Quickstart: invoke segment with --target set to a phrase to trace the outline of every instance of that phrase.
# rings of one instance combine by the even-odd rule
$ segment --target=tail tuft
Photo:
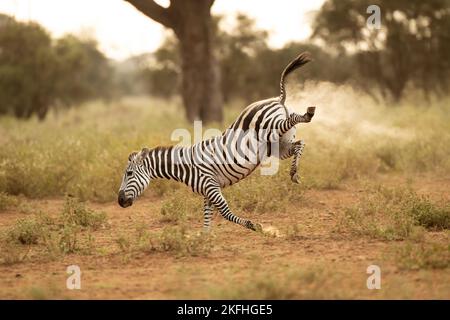
[[[280,87],[280,103],[283,105],[286,99],[285,82],[285,77],[295,70],[299,68],[305,64],[311,61],[312,61],[311,55],[307,52],[302,52],[299,56],[289,63],[285,69],[283,71],[281,76]]]

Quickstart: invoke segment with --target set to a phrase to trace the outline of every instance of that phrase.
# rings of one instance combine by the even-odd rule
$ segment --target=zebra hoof
[[[294,183],[298,184],[300,183],[300,179],[297,173],[293,174],[291,177],[291,181]]]
[[[254,231],[262,233],[263,231],[262,225],[258,223],[254,223],[249,220],[246,224],[246,227]]]
[[[254,226],[254,231],[261,233],[263,233],[263,228],[261,224],[257,223],[255,223]]]

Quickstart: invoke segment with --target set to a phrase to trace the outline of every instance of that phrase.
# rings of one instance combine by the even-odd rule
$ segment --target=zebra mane
[[[281,74],[280,89],[280,98],[279,96],[280,103],[284,105],[285,99],[286,101],[285,80],[286,76],[288,75],[295,70],[299,68],[305,64],[311,61],[312,61],[312,59],[309,53],[310,52],[303,52],[288,64]]]

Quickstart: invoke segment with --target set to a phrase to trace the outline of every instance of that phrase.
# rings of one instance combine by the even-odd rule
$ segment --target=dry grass
[[[280,228],[282,237],[264,237],[215,217],[212,234],[197,233],[201,229],[203,199],[181,184],[163,181],[153,181],[144,198],[127,211],[116,205],[117,192],[128,154],[143,147],[171,144],[170,136],[174,128],[188,128],[192,133],[192,125],[180,120],[180,101],[128,99],[108,105],[93,103],[50,117],[43,122],[33,120],[26,122],[10,118],[0,118],[0,215],[1,221],[0,264],[4,271],[13,263],[15,270],[29,270],[31,265],[42,269],[30,272],[30,277],[49,277],[50,268],[63,269],[68,260],[79,260],[90,280],[103,288],[94,287],[80,293],[87,297],[96,292],[109,292],[111,297],[142,297],[135,293],[127,293],[116,288],[149,286],[156,291],[144,297],[181,297],[280,299],[378,297],[365,288],[366,266],[380,260],[385,264],[388,290],[379,297],[402,297],[407,290],[414,297],[448,297],[450,291],[441,281],[433,278],[435,272],[445,280],[448,268],[448,239],[442,236],[449,228],[448,193],[444,185],[450,171],[450,117],[447,100],[437,102],[427,109],[411,105],[377,106],[351,95],[344,98],[329,91],[330,100],[323,100],[325,94],[307,89],[308,95],[289,103],[298,106],[309,105],[305,101],[317,101],[317,114],[311,124],[299,126],[299,135],[307,144],[300,166],[302,184],[296,185],[289,180],[289,161],[283,162],[275,176],[261,176],[257,170],[251,177],[223,191],[231,208],[237,215]],[[359,191],[362,181],[386,177],[396,185],[395,177],[415,177],[428,174],[436,183],[442,176],[439,193],[445,196],[442,200],[419,195],[411,189],[378,187],[374,182]],[[6,279],[3,291],[13,296],[41,298],[61,297],[66,294],[48,288],[45,283],[35,284],[24,293],[17,291],[5,272],[1,280]],[[221,129],[230,123],[243,107],[226,109],[226,122],[215,125]],[[423,271],[429,279],[418,288],[411,278],[416,270]],[[45,205],[46,200],[56,208],[51,214],[41,214],[35,204]],[[62,206],[60,199],[68,193],[76,197],[67,197]],[[182,275],[181,280],[173,276],[178,270]],[[399,274],[389,270],[398,265]],[[98,261],[102,262],[102,271],[98,271]],[[83,200],[92,200],[88,208]],[[407,281],[407,286],[395,285]],[[182,292],[187,287],[191,293]]]
[[[169,140],[174,129],[183,128],[192,133],[192,125],[180,118],[180,101],[143,100],[134,98],[108,105],[92,103],[66,113],[51,116],[43,122],[33,120],[28,122],[7,118],[0,119],[0,131],[2,147],[0,151],[1,164],[0,169],[0,210],[14,199],[9,196],[22,195],[33,198],[71,194],[83,199],[102,201],[114,201],[128,154],[145,146],[150,147],[176,143]],[[334,88],[328,100],[323,100],[324,94],[311,89],[311,99],[317,101],[318,111],[312,123],[299,126],[300,136],[307,144],[301,164],[300,173],[303,177],[303,187],[310,188],[335,189],[340,188],[343,181],[363,177],[369,177],[379,173],[402,172],[448,172],[450,168],[450,115],[446,108],[447,100],[440,101],[426,109],[402,104],[395,108],[376,105],[352,93]],[[280,174],[283,178],[260,176],[249,184],[237,185],[229,196],[233,204],[247,211],[272,211],[275,205],[251,195],[271,192],[278,200],[295,201],[299,195],[291,191],[292,187],[286,176],[288,166],[283,164]],[[226,123],[210,125],[223,130],[245,106],[240,104],[226,110]],[[169,194],[178,188],[177,184],[158,182],[153,184],[154,193],[161,195]],[[288,103],[300,112],[309,95]],[[254,192],[244,192],[249,186]],[[281,197],[288,192],[288,197]]]
[[[55,259],[65,255],[80,252],[90,254],[94,247],[94,239],[91,231],[97,230],[101,227],[106,227],[106,215],[103,213],[98,213],[85,208],[85,204],[73,198],[67,197],[63,207],[58,217],[52,218],[43,213],[33,214],[25,218],[18,219],[15,223],[1,234],[0,241],[0,245],[2,249],[0,252],[0,264],[12,264],[22,262],[27,258],[37,260]]]
[[[340,216],[340,220],[337,228],[338,232],[344,231],[348,231],[358,235],[364,235],[378,239],[391,240],[414,239],[421,239],[423,235],[423,229],[436,230],[444,230],[450,228],[450,208],[448,203],[441,205],[433,202],[425,196],[420,196],[412,190],[403,188],[390,188],[379,186],[374,187],[370,187],[357,205],[347,208],[344,213]]]
[[[446,245],[441,243],[430,242],[432,243],[408,243],[405,245],[398,248],[396,252],[396,257],[397,263],[401,269],[408,270],[438,269],[443,269],[450,268],[450,243]]]

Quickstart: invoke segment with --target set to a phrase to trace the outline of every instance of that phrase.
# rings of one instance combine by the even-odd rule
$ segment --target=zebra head
[[[148,166],[148,161],[149,149],[145,148],[138,152],[133,152],[129,155],[128,162],[122,181],[119,191],[118,196],[118,202],[121,207],[125,208],[131,206],[136,198],[142,194],[149,184],[151,179]]]

